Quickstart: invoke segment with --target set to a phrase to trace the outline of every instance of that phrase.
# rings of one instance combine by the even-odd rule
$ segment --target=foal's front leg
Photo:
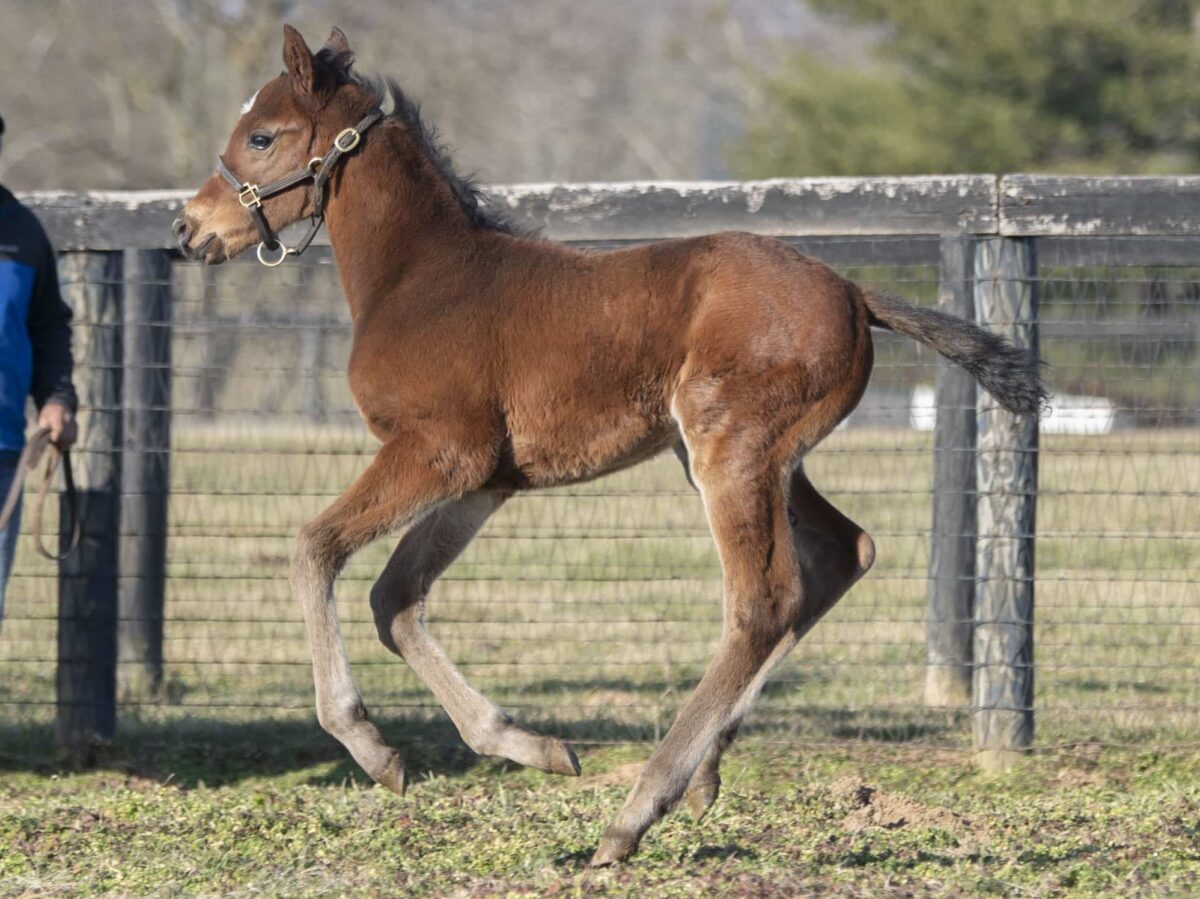
[[[578,761],[570,748],[557,739],[540,736],[516,724],[504,711],[471,686],[424,628],[424,600],[434,580],[454,561],[485,521],[507,498],[500,493],[480,491],[443,504],[406,532],[371,592],[371,603],[381,641],[385,646],[405,659],[442,705],[471,749],[481,755],[501,757],[552,773],[574,776],[580,773]]]
[[[300,532],[291,571],[292,590],[302,606],[312,654],[318,719],[324,729],[337,738],[375,781],[402,795],[405,788],[404,766],[395,750],[387,745],[369,717],[350,671],[349,662],[339,628],[333,590],[334,578],[351,555],[375,538],[410,525],[443,500],[475,486],[461,473],[479,469],[477,465],[422,467],[418,460],[433,457],[420,438],[396,439],[384,446],[365,472],[326,511],[304,526]]]

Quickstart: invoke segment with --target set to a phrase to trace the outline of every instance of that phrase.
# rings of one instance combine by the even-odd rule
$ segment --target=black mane
[[[382,82],[393,103],[388,118],[399,121],[429,159],[450,188],[473,227],[515,234],[521,232],[504,213],[494,208],[486,191],[480,187],[472,175],[461,175],[455,169],[447,147],[441,140],[436,129],[422,118],[419,103],[408,97],[394,80],[387,78]]]
[[[479,229],[498,231],[519,236],[527,236],[527,232],[514,224],[505,213],[495,208],[489,201],[489,196],[471,176],[463,176],[456,171],[447,148],[441,141],[436,128],[422,118],[419,103],[408,97],[392,78],[365,78],[351,71],[353,57],[350,53],[335,54],[326,48],[317,53],[317,63],[329,67],[339,84],[353,83],[371,92],[377,106],[382,108],[386,99],[391,98],[391,110],[384,119],[398,122],[415,142],[446,183],[472,226]]]

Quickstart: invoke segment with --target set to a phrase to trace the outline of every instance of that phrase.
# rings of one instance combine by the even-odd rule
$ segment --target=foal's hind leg
[[[442,705],[471,749],[479,754],[507,758],[517,763],[557,774],[579,775],[579,764],[573,752],[559,740],[536,735],[513,723],[509,716],[471,686],[426,631],[423,620],[425,598],[434,580],[453,562],[492,513],[506,500],[503,494],[478,492],[441,506],[409,531],[401,540],[371,592],[371,604],[382,643],[405,659]]]
[[[788,639],[802,637],[819,619],[873,564],[875,548],[869,535],[837,509],[815,490],[802,468],[798,467],[791,477],[788,510],[797,562],[800,568],[803,601],[800,605]],[[689,783],[684,797],[694,818],[700,821],[719,794],[721,782],[719,771],[722,755],[735,739],[741,720],[740,716],[720,734]]]
[[[736,722],[720,732],[717,739],[692,777],[685,793],[685,798],[694,819],[699,822],[719,796],[721,782],[719,768],[722,755],[735,738],[740,722]],[[682,440],[672,447],[683,468],[686,479],[692,487],[696,487],[691,471],[691,466],[686,445]]]
[[[723,633],[713,661],[657,750],[645,765],[620,813],[604,835],[591,864],[600,865],[620,860],[632,854],[644,832],[681,797],[695,771],[725,728],[738,719],[774,663],[790,649],[789,626],[800,598],[800,580],[794,559],[783,491],[783,475],[764,456],[763,440],[752,435],[729,435],[693,456],[693,473],[702,490],[709,521],[723,566],[725,602]],[[750,461],[740,466],[733,461],[734,447],[750,447]]]
[[[737,721],[722,730],[692,777],[685,793],[685,799],[694,819],[698,822],[702,819],[719,795],[721,783],[719,768],[722,755],[735,738],[741,721]],[[696,485],[692,475],[690,459],[686,445],[681,439],[673,448],[676,455],[682,466],[688,483],[695,489]]]
[[[722,741],[731,737],[773,668],[816,621],[870,565],[874,554],[870,538],[816,493],[800,470],[791,478],[785,493],[782,475],[769,462],[756,472],[733,466],[719,474],[697,467],[711,526],[722,561],[725,590],[724,630],[715,658],[659,748],[645,766],[617,819],[605,832],[592,863],[597,866],[621,860],[635,851],[642,834],[682,796],[703,761],[711,759],[708,775],[716,774]],[[703,800],[704,780],[697,784]]]

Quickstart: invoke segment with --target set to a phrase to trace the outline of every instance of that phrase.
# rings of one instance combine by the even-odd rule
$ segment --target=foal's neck
[[[431,264],[451,265],[477,236],[451,190],[424,152],[406,135],[401,124],[384,121],[365,136],[360,151],[341,161],[327,208],[326,222],[337,266],[353,319],[357,319],[385,296],[394,296],[406,275],[419,266]]]

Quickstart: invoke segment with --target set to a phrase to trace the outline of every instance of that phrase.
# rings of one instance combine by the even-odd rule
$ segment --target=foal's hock
[[[912,337],[966,368],[1010,411],[1035,415],[1045,396],[1034,357],[964,321],[859,287],[775,239],[729,232],[602,253],[582,252],[519,232],[485,205],[473,184],[457,175],[413,104],[394,84],[369,82],[352,72],[350,45],[338,29],[315,55],[294,29],[284,26],[284,72],[248,101],[215,172],[186,207],[174,230],[186,255],[216,264],[258,245],[261,259],[273,264],[301,251],[324,221],[354,322],[349,384],[365,423],[382,444],[373,462],[338,500],[301,530],[290,575],[311,639],[318,718],[377,782],[402,793],[405,767],[371,722],[350,671],[333,600],[334,579],[350,555],[377,537],[399,533],[399,543],[370,596],[381,641],[405,660],[433,692],[472,749],[558,774],[579,774],[579,763],[566,744],[522,728],[469,684],[424,629],[423,610],[429,588],[499,506],[523,490],[581,481],[636,464],[670,447],[680,456],[700,493],[723,567],[724,629],[713,661],[600,842],[593,864],[612,863],[631,855],[645,831],[683,797],[698,816],[718,797],[720,759],[773,667],[873,563],[871,537],[819,494],[805,475],[802,458],[857,405],[873,363],[871,325]],[[280,229],[306,216],[312,221],[303,245],[290,249],[277,242]]]

